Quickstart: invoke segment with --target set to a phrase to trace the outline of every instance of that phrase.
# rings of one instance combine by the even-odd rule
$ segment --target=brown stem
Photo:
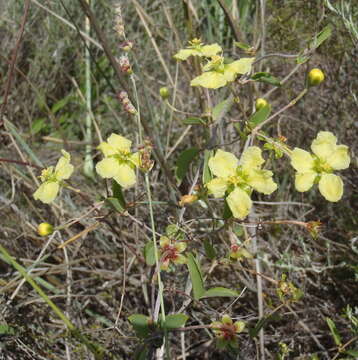
[[[229,10],[226,5],[224,0],[217,0],[220,6],[224,12],[230,26],[232,30],[236,41],[240,42],[240,34],[239,30],[236,25],[234,20],[231,15]]]
[[[26,162],[15,160],[8,159],[2,158],[0,158],[0,162],[15,163],[21,165],[33,167],[42,170],[40,169],[44,169],[43,168],[37,165]]]

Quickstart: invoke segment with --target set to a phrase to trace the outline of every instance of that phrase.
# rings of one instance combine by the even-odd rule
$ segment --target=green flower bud
[[[167,87],[164,87],[160,88],[159,92],[161,97],[162,97],[163,100],[166,100],[169,96],[169,94],[170,96],[169,91]]]
[[[44,222],[39,224],[38,227],[37,231],[40,236],[47,236],[53,233],[54,229],[52,225],[48,223]]]
[[[262,108],[268,105],[268,102],[263,98],[258,98],[255,103],[256,110],[258,111]]]
[[[319,69],[317,68],[315,68],[311,70],[308,75],[308,82],[310,86],[314,86],[318,85],[323,81],[325,77],[323,72]]]

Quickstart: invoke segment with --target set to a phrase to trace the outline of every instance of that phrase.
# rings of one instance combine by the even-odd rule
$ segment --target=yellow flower
[[[112,178],[124,188],[128,188],[132,186],[136,183],[136,179],[135,168],[140,166],[140,156],[139,152],[133,153],[130,152],[131,145],[131,141],[122,136],[112,133],[107,140],[107,142],[102,142],[98,147],[106,157],[96,165],[96,170],[99,175],[104,178]]]
[[[186,250],[187,244],[184,242],[177,242],[172,240],[166,236],[162,236],[160,239],[161,266],[161,269],[167,271],[171,262],[175,264],[184,264],[187,262],[187,258],[184,255],[180,254]]]
[[[37,231],[40,236],[47,236],[53,233],[54,229],[52,225],[48,223],[44,222],[39,224],[38,227]]]
[[[69,153],[64,150],[61,150],[63,156],[59,159],[57,164],[55,168],[52,166],[46,169],[42,170],[40,178],[42,182],[40,186],[33,195],[34,199],[39,200],[47,204],[52,202],[56,197],[59,191],[62,180],[66,180],[70,177],[73,172],[74,168],[70,163],[71,158]]]
[[[325,77],[323,72],[319,69],[317,68],[315,68],[311,70],[308,75],[308,81],[310,86],[314,86],[318,85],[323,81]]]
[[[333,170],[340,170],[348,168],[350,163],[350,158],[348,152],[348,147],[344,145],[337,145],[337,139],[331,132],[325,131],[321,131],[313,141],[311,145],[312,154],[300,148],[294,148],[291,155],[291,164],[297,172],[295,178],[295,186],[298,191],[303,192],[308,191],[317,181],[319,190],[326,200],[333,202],[339,201],[343,194],[343,182],[339,176],[333,174]]]
[[[235,155],[231,153],[223,151],[219,149],[214,156],[209,159],[208,165],[212,173],[216,177],[207,183],[206,186],[210,194],[217,198],[223,197],[228,192],[226,199],[228,205],[235,218],[243,219],[248,215],[252,206],[252,202],[250,196],[252,189],[265,194],[270,194],[277,189],[277,184],[273,182],[272,177],[273,173],[271,171],[260,169],[265,160],[262,158],[261,149],[255,146],[251,146],[244,151],[239,162]]]
[[[244,74],[250,71],[253,62],[256,58],[242,58],[231,63],[227,64],[224,63],[224,58],[220,56],[214,55],[208,64],[203,67],[203,73],[191,81],[191,86],[201,86],[206,88],[215,89],[225,86],[226,84],[235,80],[238,74]]]
[[[189,41],[189,46],[185,49],[181,49],[178,53],[173,56],[177,60],[186,60],[188,57],[193,56],[206,57],[210,57],[215,55],[220,52],[222,52],[222,49],[218,44],[204,45],[201,43],[200,39],[194,39],[191,41]]]

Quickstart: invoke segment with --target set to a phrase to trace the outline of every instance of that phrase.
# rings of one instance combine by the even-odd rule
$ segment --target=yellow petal
[[[291,164],[297,172],[310,172],[313,168],[314,164],[314,160],[310,153],[302,149],[298,148],[294,148],[294,149],[291,154]]]
[[[297,191],[302,192],[308,191],[313,185],[315,179],[317,175],[317,173],[313,171],[309,171],[311,172],[300,173],[296,173],[295,180],[295,186]]]
[[[56,197],[58,193],[59,189],[59,185],[58,182],[43,182],[37,190],[33,195],[34,199],[42,201],[44,203],[48,204],[52,202]]]
[[[117,150],[121,152],[129,153],[132,142],[124,137],[116,134],[112,133],[108,139],[107,140],[108,144]]]
[[[233,322],[230,316],[225,314],[225,315],[222,316],[221,323],[224,324],[230,325],[234,323]]]
[[[339,176],[332,174],[323,174],[319,182],[319,189],[321,193],[325,198],[327,200],[332,202],[336,202],[340,200],[342,198],[343,192],[343,182]]]
[[[132,154],[131,154],[128,159],[130,161],[137,167],[140,167],[141,163],[141,157],[139,152],[137,152]]]
[[[335,136],[331,132],[325,131],[321,131],[313,141],[311,145],[311,148],[314,154],[318,156],[321,159],[326,160],[333,154],[336,149],[336,144],[337,140]]]
[[[231,192],[227,198],[226,199],[229,207],[234,217],[240,219],[244,219],[249,213],[252,206],[252,202],[249,196],[246,192],[239,188],[235,188],[235,190]]]
[[[236,321],[234,324],[236,332],[237,333],[239,333],[243,331],[245,327],[245,322],[241,321]]]
[[[178,242],[177,244],[176,242],[174,246],[175,248],[179,253],[184,252],[187,247],[187,244],[184,242]]]
[[[262,157],[261,153],[262,153],[260,148],[256,146],[249,146],[243,153],[240,160],[240,165],[242,165],[244,171],[246,170],[257,169],[261,167],[265,160]]]
[[[112,157],[107,157],[101,161],[96,164],[96,170],[99,175],[103,178],[112,178],[118,174],[119,168],[119,161]]]
[[[103,153],[105,157],[106,157],[117,154],[117,150],[106,142],[102,142],[97,148]]]
[[[177,60],[185,60],[189,57],[193,55],[193,56],[197,55],[201,55],[201,54],[198,50],[194,49],[181,49],[178,53],[174,55],[174,58]]]
[[[203,56],[207,57],[211,57],[215,55],[220,52],[222,52],[222,48],[216,43],[215,44],[207,45],[206,45],[201,48],[201,52]]]
[[[226,64],[225,67],[225,72],[228,71],[229,71],[235,74],[244,74],[251,71],[252,63],[254,62],[255,58],[242,58],[240,59],[235,61],[229,64]]]
[[[211,171],[215,176],[222,177],[227,177],[235,175],[237,166],[238,166],[238,161],[237,157],[233,154],[228,152],[223,151],[219,149],[216,153],[215,156],[210,158],[208,162],[208,165]]]
[[[227,180],[224,178],[215,178],[206,184],[206,185],[210,194],[211,194],[216,198],[220,198],[224,196],[227,189]]]
[[[178,264],[186,264],[187,262],[187,258],[183,255],[179,254],[174,260],[173,258],[173,263]]]
[[[57,180],[62,180],[69,179],[74,169],[73,165],[70,164],[70,154],[68,153],[64,150],[62,150],[62,152],[63,156],[59,159],[55,169],[56,176]]]
[[[169,238],[165,236],[161,236],[159,241],[160,243],[160,247],[162,247],[162,248],[169,245],[170,244],[170,240]]]
[[[350,163],[350,157],[348,153],[348,147],[344,145],[338,145],[337,147],[336,145],[336,150],[326,159],[327,163],[335,170],[340,170],[348,168]]]
[[[227,83],[227,81],[222,73],[217,72],[213,71],[207,71],[209,72],[205,72],[192,80],[190,84],[192,86],[200,86],[211,89],[216,89],[225,86]]]
[[[132,186],[136,183],[136,176],[135,172],[130,165],[126,164],[121,164],[117,166],[118,171],[114,177],[113,177],[115,181],[121,185],[124,189],[128,188]]]
[[[275,191],[277,188],[277,184],[273,181],[272,177],[273,173],[271,171],[265,170],[255,169],[251,171],[250,170],[248,178],[247,183],[257,191],[262,193],[268,195]]]

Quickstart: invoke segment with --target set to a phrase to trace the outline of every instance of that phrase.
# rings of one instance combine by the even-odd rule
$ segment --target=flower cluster
[[[252,202],[250,196],[253,189],[264,194],[270,194],[277,189],[277,185],[272,179],[273,173],[268,170],[260,169],[265,161],[262,157],[261,153],[261,149],[255,146],[251,146],[244,151],[241,157],[240,162],[234,154],[220,150],[216,152],[215,156],[209,159],[208,165],[215,178],[208,182],[206,186],[210,194],[217,198],[226,196],[227,203],[234,217],[240,219],[244,219],[249,213],[252,206]]]
[[[99,175],[104,178],[112,178],[125,189],[133,186],[136,182],[136,177],[135,168],[140,166],[140,152],[131,153],[130,149],[131,147],[131,141],[122,136],[113,133],[108,137],[107,142],[102,142],[98,147],[102,152],[105,158],[96,164],[96,170]]]
[[[35,200],[39,200],[47,204],[51,203],[56,198],[61,186],[64,183],[61,181],[69,179],[74,169],[73,165],[70,164],[70,154],[64,150],[61,150],[63,156],[58,160],[56,167],[51,166],[43,170],[42,170],[40,178],[42,182],[40,186],[33,195]]]
[[[208,63],[202,67],[203,73],[191,81],[191,86],[201,86],[206,88],[215,89],[225,86],[230,82],[233,82],[238,74],[244,74],[250,72],[254,58],[244,58],[231,62],[226,61],[223,56],[216,55],[222,53],[222,49],[218,44],[204,45],[201,43],[200,39],[193,39],[190,43],[189,47],[185,49],[182,49],[173,57],[178,60],[185,60],[191,56],[208,57]]]
[[[242,332],[245,327],[245,323],[242,321],[238,321],[234,323],[228,315],[224,315],[220,321],[215,321],[210,324],[217,338],[217,343],[218,347],[222,348],[228,345],[232,347],[237,347],[237,334]]]
[[[350,163],[350,158],[348,152],[348,147],[344,145],[337,145],[337,138],[331,132],[325,131],[321,131],[313,141],[311,145],[312,154],[300,148],[294,148],[291,155],[291,164],[297,172],[295,178],[295,187],[300,192],[308,191],[316,182],[320,192],[326,200],[333,202],[339,201],[343,194],[343,182],[339,176],[333,174],[333,170],[340,170],[348,168]]]

